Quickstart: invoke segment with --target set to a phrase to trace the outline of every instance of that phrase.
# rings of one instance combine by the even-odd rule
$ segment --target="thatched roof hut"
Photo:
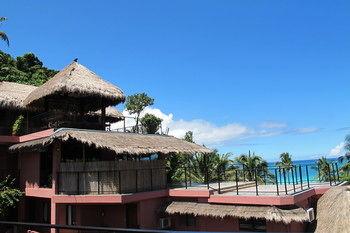
[[[317,222],[316,233],[324,233],[328,232],[337,233],[350,232],[350,186],[338,186],[330,189],[320,198],[317,204]]]
[[[106,121],[112,122],[116,122],[121,120],[125,118],[124,117],[122,113],[116,108],[111,106],[110,106],[106,108],[105,117],[106,117]],[[86,115],[93,117],[97,117],[101,116],[102,112],[101,110],[96,110],[98,111],[90,112]]]
[[[185,153],[189,154],[198,153],[209,153],[213,151],[205,147],[170,136],[158,135],[146,135],[131,133],[124,133],[90,130],[68,129],[59,129],[54,134],[49,137],[23,143],[16,144],[10,147],[10,151],[16,151],[35,150],[50,145],[55,141],[59,141],[63,142],[73,140],[94,147],[111,151],[117,154],[144,155],[156,153],[166,154],[173,153]]]
[[[36,89],[36,87],[34,86],[22,84],[11,82],[0,82],[0,108],[9,109],[24,109],[25,107],[23,103],[23,102],[30,93]]]
[[[174,201],[164,208],[165,213],[172,215],[175,214],[179,214],[181,215],[188,214],[196,216],[201,216],[219,218],[223,218],[228,217],[248,219],[251,218],[260,219],[264,219],[268,221],[282,222],[286,224],[293,222],[304,222],[308,221],[308,217],[305,210],[301,208],[291,209],[281,209],[274,206],[259,206],[237,205],[230,205],[212,204],[206,203],[188,202],[184,202]]]
[[[121,89],[114,85],[106,81],[82,65],[74,61],[41,86],[30,93],[24,102],[25,105],[41,107],[45,98],[47,97],[60,99],[62,96],[67,97],[79,98],[82,101],[82,105],[86,107],[86,109],[95,110],[101,109],[102,106],[106,107],[117,104],[124,101],[125,97]]]

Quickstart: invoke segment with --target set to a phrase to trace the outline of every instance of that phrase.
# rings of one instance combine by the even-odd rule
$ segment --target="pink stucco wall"
[[[26,153],[24,154],[19,156],[19,160],[20,178],[20,187],[23,191],[26,187],[29,188],[37,188],[39,187],[40,175],[40,154],[38,153]]]

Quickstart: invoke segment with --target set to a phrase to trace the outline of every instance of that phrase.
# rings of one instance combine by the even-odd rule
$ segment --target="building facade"
[[[1,176],[10,175],[18,178],[18,185],[24,194],[18,209],[18,221],[71,225],[150,229],[167,229],[197,231],[257,231],[280,232],[305,232],[311,225],[307,210],[314,207],[318,199],[333,184],[320,182],[312,184],[302,178],[303,171],[300,167],[299,178],[292,174],[292,183],[285,178],[272,184],[259,180],[238,180],[236,171],[236,180],[222,182],[219,180],[202,184],[194,184],[185,172],[185,181],[175,187],[170,185],[167,175],[167,158],[180,152],[183,157],[198,153],[209,155],[212,151],[204,147],[165,135],[149,135],[127,132],[116,132],[106,131],[110,123],[120,121],[124,117],[113,107],[126,99],[121,89],[105,81],[82,65],[73,62],[40,87],[4,82],[0,83],[0,142]],[[14,122],[22,117],[20,129],[14,129]],[[333,185],[339,185],[334,172]]]

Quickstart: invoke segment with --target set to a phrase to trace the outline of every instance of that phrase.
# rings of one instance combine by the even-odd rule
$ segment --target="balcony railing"
[[[105,194],[116,194],[133,193],[156,190],[164,189],[167,187],[166,178],[166,169],[163,161],[153,160],[155,161],[127,161],[105,162],[89,162],[85,163],[81,162],[67,163],[61,163],[61,169],[58,175],[58,194],[75,195],[85,195],[90,194],[94,195]]]
[[[282,167],[270,166],[264,169],[250,168],[240,165],[233,165],[224,169],[202,169],[202,174],[198,174],[198,170],[190,166],[182,167],[178,181],[172,184],[174,188],[197,189],[208,189],[213,190],[219,194],[225,193],[235,195],[292,195],[316,186],[332,186],[340,184],[339,170],[337,162],[331,163],[321,171],[319,167],[315,164],[294,165],[289,167]]]

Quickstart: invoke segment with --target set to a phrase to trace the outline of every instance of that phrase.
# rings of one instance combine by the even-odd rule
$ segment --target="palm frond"
[[[1,32],[0,33],[0,39],[6,42],[9,47],[9,40],[7,35],[5,34],[7,33]]]

